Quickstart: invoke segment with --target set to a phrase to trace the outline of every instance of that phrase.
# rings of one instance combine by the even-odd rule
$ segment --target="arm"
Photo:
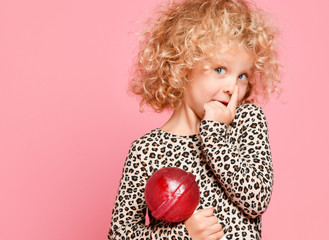
[[[145,224],[146,204],[144,196],[144,191],[147,180],[149,178],[146,169],[146,164],[141,157],[146,155],[142,153],[142,150],[136,147],[136,141],[131,147],[124,166],[118,192],[112,213],[111,227],[109,231],[108,238],[113,240],[124,239],[186,239],[190,239],[186,228],[183,223],[174,223],[170,224],[160,220],[155,220],[152,216],[151,219],[150,225],[146,226]]]
[[[273,173],[270,147],[268,137],[267,125],[265,116],[261,108],[251,104],[246,104],[238,107],[235,118],[232,124],[232,131],[227,131],[227,125],[223,123],[209,120],[202,120],[200,127],[200,131],[207,160],[216,176],[219,180],[227,195],[244,213],[252,217],[256,217],[264,213],[269,203],[271,196],[273,180]]]

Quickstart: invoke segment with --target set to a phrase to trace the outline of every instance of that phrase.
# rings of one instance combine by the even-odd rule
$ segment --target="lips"
[[[229,102],[223,101],[218,101],[227,107],[228,103]]]
[[[228,101],[222,100],[218,100],[214,99],[210,101],[215,101],[219,102],[225,106],[227,107],[228,105]]]

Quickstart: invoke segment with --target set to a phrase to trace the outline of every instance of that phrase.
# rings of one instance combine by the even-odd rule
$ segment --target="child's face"
[[[197,116],[202,119],[204,115],[204,104],[214,100],[222,103],[226,106],[229,101],[236,85],[238,85],[239,92],[238,97],[239,104],[243,99],[247,91],[248,83],[248,78],[252,73],[252,69],[254,65],[254,57],[251,55],[241,47],[237,46],[227,51],[220,51],[217,58],[212,63],[206,64],[202,62],[196,63],[194,68],[188,74],[189,83],[185,92],[184,98],[184,102],[188,107],[192,109]]]

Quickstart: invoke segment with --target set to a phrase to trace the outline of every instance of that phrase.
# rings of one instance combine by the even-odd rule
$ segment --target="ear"
[[[182,75],[184,80],[187,82],[189,81],[189,77],[192,71],[192,69],[188,68],[184,68],[186,69],[182,70]]]

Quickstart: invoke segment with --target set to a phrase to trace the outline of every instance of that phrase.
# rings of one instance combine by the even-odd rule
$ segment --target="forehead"
[[[229,46],[222,46],[217,49],[215,49],[210,53],[209,60],[214,64],[230,64],[230,65],[235,63],[241,65],[245,68],[251,68],[254,66],[255,62],[256,59],[254,55],[250,53],[251,52],[244,47],[244,46],[236,44],[233,44]]]

